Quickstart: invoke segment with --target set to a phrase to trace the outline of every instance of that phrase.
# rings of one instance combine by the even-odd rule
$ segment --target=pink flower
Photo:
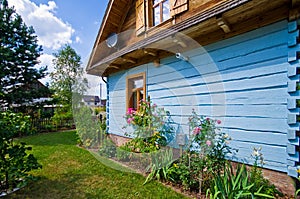
[[[207,121],[210,121],[210,118],[206,118]]]
[[[128,125],[129,124],[133,121],[133,118],[128,118],[127,121]]]
[[[197,128],[196,126],[193,130],[193,134],[197,135],[198,134],[201,132],[201,128],[197,126]]]
[[[221,124],[221,120],[217,120],[217,122],[216,120],[217,124]]]
[[[134,109],[132,108],[128,108],[127,114],[131,114],[134,113]]]
[[[207,140],[206,143],[207,146],[211,146],[211,141],[209,140]]]

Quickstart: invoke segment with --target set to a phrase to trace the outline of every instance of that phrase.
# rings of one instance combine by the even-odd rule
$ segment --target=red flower
[[[217,120],[217,122],[216,120],[217,124],[221,124],[221,120]]]

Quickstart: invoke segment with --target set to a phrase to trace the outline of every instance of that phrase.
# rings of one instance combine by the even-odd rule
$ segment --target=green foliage
[[[198,153],[194,152],[187,152],[189,153],[185,153],[175,162],[174,162],[169,170],[168,175],[168,179],[169,179],[173,182],[181,184],[185,190],[198,191],[199,191],[200,184],[201,182],[201,189],[205,189],[209,188],[210,184],[210,181],[213,177],[212,173],[208,172],[205,168],[205,162],[200,158]]]
[[[225,155],[232,153],[232,148],[228,145],[231,138],[220,130],[217,125],[221,124],[221,121],[202,116],[198,116],[196,112],[193,109],[191,117],[189,117],[189,127],[192,134],[190,138],[190,148],[198,152],[200,156],[206,163],[204,166],[212,172],[218,173],[225,165]]]
[[[207,197],[209,194],[211,199],[218,198],[228,199],[241,198],[274,198],[274,196],[262,192],[263,186],[262,184],[258,189],[254,190],[256,191],[251,191],[252,188],[253,190],[254,184],[250,180],[249,172],[247,170],[245,165],[244,164],[242,165],[238,164],[236,168],[233,168],[232,165],[228,165],[225,169],[223,174],[218,175],[214,177],[212,188],[207,190]]]
[[[206,194],[210,193],[210,198],[222,198],[227,199],[239,198],[247,196],[251,196],[250,188],[254,185],[249,183],[249,175],[246,169],[245,165],[240,166],[239,164],[237,167],[235,172],[233,168],[231,165],[227,167],[226,168],[223,175],[219,175],[215,176],[213,185],[211,190],[209,189]]]
[[[108,138],[106,138],[103,143],[98,152],[100,155],[111,158],[116,156],[117,153],[118,155],[118,151],[118,150],[116,146],[113,142],[113,141]],[[117,154],[117,158],[118,156]]]
[[[100,122],[97,118],[93,117],[90,108],[86,106],[84,106],[74,110],[74,118],[76,122],[76,127],[78,136],[80,140],[80,141],[84,147],[91,148],[98,146],[100,143],[100,136],[103,136],[103,132],[100,127]]]
[[[2,112],[0,115],[0,173],[0,191],[6,192],[13,189],[17,187],[24,186],[29,180],[33,179],[31,175],[28,172],[35,169],[41,168],[41,165],[38,163],[36,158],[31,154],[27,154],[26,151],[30,151],[32,147],[27,147],[24,142],[18,144],[13,142],[13,137],[19,134],[29,134],[30,128],[29,118],[25,116],[25,117],[20,113],[16,114],[11,112]]]
[[[16,113],[9,111],[5,111],[7,112],[1,112],[0,115],[0,126],[1,124],[0,136],[1,138],[10,139],[15,138],[13,137],[28,135],[32,134],[31,127],[30,116],[25,116],[21,113]]]
[[[0,91],[3,95],[0,95],[0,106],[5,106],[9,107],[13,104],[23,104],[27,102],[31,102],[33,99],[42,97],[45,93],[43,89],[33,89],[29,86],[35,83],[41,78],[45,77],[47,68],[43,67],[37,70],[35,66],[39,63],[38,59],[42,52],[42,48],[38,44],[38,40],[33,28],[26,26],[20,15],[17,14],[13,8],[8,7],[7,0],[0,1],[0,56]]]
[[[146,179],[144,183],[144,185],[150,181],[154,179],[161,180],[168,180],[169,169],[170,169],[173,163],[173,150],[171,149],[164,149],[166,150],[161,150],[153,153],[151,154],[152,160],[150,167],[151,170]]]
[[[254,163],[250,171],[250,178],[249,180],[252,185],[253,183],[253,185],[250,190],[252,194],[253,193],[260,189],[260,192],[273,196],[280,195],[278,196],[283,196],[283,194],[277,190],[275,186],[268,181],[268,180],[264,178],[262,171],[263,163],[264,165],[263,159],[263,155],[261,152],[262,148],[260,147],[258,148],[254,148],[253,151],[252,156],[254,159]],[[260,165],[261,167],[258,166]]]
[[[168,139],[172,133],[174,135],[174,130],[168,123],[166,117],[166,113],[163,108],[158,108],[156,104],[152,105],[149,97],[147,101],[143,100],[140,103],[139,108],[136,112],[133,108],[129,108],[125,116],[128,126],[132,126],[134,130],[132,133],[127,133],[127,135],[133,135],[135,138],[125,144],[125,149],[131,152],[144,153],[148,153],[153,152],[159,150],[162,146],[166,146],[168,143]]]
[[[134,131],[130,133],[125,134],[130,135],[138,138],[141,137],[149,137],[153,135],[154,133],[159,132],[162,128],[164,124],[166,114],[163,108],[158,108],[156,104],[151,105],[150,97],[146,100],[142,100],[140,103],[139,108],[138,110],[134,110],[133,108],[129,108],[125,116],[125,119],[128,125],[133,127]]]
[[[179,181],[183,184],[186,189],[194,189],[199,190],[201,195],[202,190],[208,187],[213,176],[218,174],[224,169],[225,165],[225,156],[230,153],[232,149],[228,145],[230,139],[228,135],[223,133],[216,125],[222,124],[220,120],[214,120],[208,117],[200,116],[193,110],[192,114],[189,118],[189,128],[192,133],[189,138],[188,151],[178,164],[178,169]]]
[[[80,98],[77,95],[81,96],[87,87],[87,79],[83,77],[83,69],[81,66],[81,58],[71,46],[67,45],[54,54],[55,59],[53,61],[54,67],[54,71],[50,75],[52,81],[51,85],[51,89],[55,91],[53,97],[57,102],[57,104],[61,106],[56,109],[55,115],[63,115],[65,114],[72,115],[72,108],[79,103],[78,99]],[[74,95],[76,99],[73,103]]]

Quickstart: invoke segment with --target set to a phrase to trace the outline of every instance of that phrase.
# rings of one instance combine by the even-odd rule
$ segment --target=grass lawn
[[[40,180],[32,183],[9,197],[12,198],[49,198],[53,199],[58,198],[101,198],[105,199],[110,198],[166,198],[185,198],[183,196],[157,182],[151,182],[145,185],[142,185],[145,179],[142,175],[134,173],[116,170],[102,163],[106,163],[113,164],[107,160],[103,160],[99,161],[97,157],[88,151],[76,146],[76,136],[74,131],[70,132],[66,132],[43,134],[22,138],[21,140],[32,146],[33,150],[32,152],[38,160],[44,166],[41,170],[33,172],[35,176],[39,176]]]

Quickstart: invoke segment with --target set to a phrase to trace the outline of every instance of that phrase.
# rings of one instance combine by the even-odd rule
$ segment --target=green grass
[[[33,153],[38,160],[44,167],[40,170],[32,172],[34,175],[40,177],[38,181],[30,183],[28,186],[8,197],[11,198],[49,198],[53,199],[58,198],[101,198],[105,199],[110,198],[161,198],[185,198],[183,196],[157,182],[151,182],[145,185],[142,185],[145,179],[142,175],[130,172],[126,172],[127,169],[115,164],[108,159],[104,159],[83,149],[76,146],[76,135],[74,131],[66,132],[43,134],[28,137],[20,139],[33,147]]]

